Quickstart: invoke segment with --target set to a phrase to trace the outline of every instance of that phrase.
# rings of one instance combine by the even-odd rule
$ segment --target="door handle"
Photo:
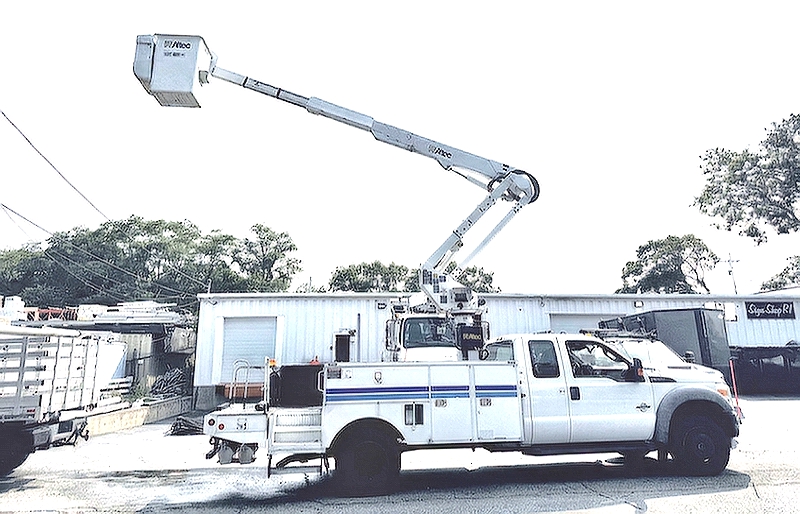
[[[570,398],[573,400],[580,400],[581,397],[579,388],[575,386],[569,387],[570,391]]]

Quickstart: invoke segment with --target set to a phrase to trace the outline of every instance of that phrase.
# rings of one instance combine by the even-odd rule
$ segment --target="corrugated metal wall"
[[[333,361],[334,334],[346,331],[355,331],[351,344],[350,353],[352,361],[380,361],[383,348],[385,323],[390,317],[389,302],[398,295],[344,294],[281,294],[266,293],[247,295],[230,294],[222,295],[200,295],[201,303],[198,325],[195,373],[195,386],[215,385],[232,381],[230,376],[225,376],[221,363],[224,345],[224,319],[241,318],[274,317],[279,321],[276,336],[276,357],[281,364],[306,363],[315,358],[324,361]]]
[[[333,361],[332,347],[335,333],[348,330],[356,330],[350,351],[352,361],[380,361],[383,351],[385,322],[391,317],[389,304],[396,294],[295,294],[266,293],[262,294],[240,294],[200,295],[201,304],[197,338],[195,386],[206,386],[229,382],[231,377],[222,377],[220,361],[224,344],[224,322],[225,318],[277,317],[276,346],[277,359],[284,364],[309,362],[315,357],[322,361]],[[678,295],[520,295],[484,294],[492,337],[505,334],[547,331],[572,331],[578,328],[595,328],[598,320],[658,309],[681,309],[714,305],[721,308],[727,304],[729,319],[726,324],[731,346],[783,345],[792,340],[800,340],[800,319],[747,319],[744,301],[766,301],[774,299],[766,295],[742,296]],[[800,299],[783,296],[779,300],[800,303]]]

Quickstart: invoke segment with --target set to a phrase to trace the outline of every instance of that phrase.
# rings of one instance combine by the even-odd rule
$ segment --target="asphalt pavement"
[[[0,512],[232,512],[303,512],[372,513],[376,511],[420,514],[425,512],[470,513],[582,512],[601,513],[703,513],[800,512],[800,471],[795,433],[800,419],[800,398],[750,397],[741,400],[745,418],[738,447],[733,451],[728,469],[718,477],[682,477],[652,462],[643,471],[633,474],[610,455],[589,455],[546,458],[465,450],[443,450],[404,453],[402,477],[394,494],[372,498],[345,498],[337,494],[332,481],[314,476],[290,475],[267,477],[264,458],[245,466],[236,464],[222,466],[204,457],[210,446],[205,435],[168,435],[173,419],[92,438],[73,447],[56,448],[35,453],[10,476],[0,479]]]

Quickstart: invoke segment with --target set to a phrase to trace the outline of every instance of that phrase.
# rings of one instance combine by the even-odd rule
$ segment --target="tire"
[[[347,433],[338,445],[334,455],[336,462],[336,476],[343,493],[349,496],[371,496],[389,493],[394,487],[399,477],[400,465],[400,455],[396,441],[387,431],[374,427],[365,427]]]
[[[0,476],[6,476],[23,463],[33,450],[25,444],[23,438],[17,434],[6,432],[0,433],[0,462]]]
[[[730,453],[730,440],[719,425],[706,416],[692,415],[678,421],[671,435],[670,451],[679,470],[686,475],[701,476],[710,476],[717,475],[723,471],[728,464]]]

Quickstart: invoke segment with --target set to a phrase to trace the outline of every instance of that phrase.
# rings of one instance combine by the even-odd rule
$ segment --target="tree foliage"
[[[386,265],[377,260],[371,263],[363,263],[346,266],[337,267],[333,273],[329,285],[330,291],[379,292],[420,292],[419,279],[419,268],[409,270],[406,266],[393,263]],[[462,271],[457,278],[459,282],[479,293],[498,292],[501,290],[493,286],[493,273],[485,271],[482,267],[471,266]],[[447,274],[456,272],[456,264],[451,262],[446,269]]]
[[[250,230],[256,235],[255,239],[246,239],[241,242],[237,252],[235,260],[246,279],[248,289],[253,291],[272,292],[287,291],[293,277],[301,269],[299,260],[287,256],[298,249],[287,233],[277,233],[268,227],[260,224],[254,224]]]
[[[388,266],[378,261],[370,263],[365,262],[358,264],[337,267],[332,274],[329,284],[330,291],[378,292],[401,291],[408,291],[419,290],[413,288],[416,284],[416,275],[409,272],[408,267],[391,262]]]
[[[127,301],[152,300],[171,302],[184,306],[194,305],[199,292],[280,291],[287,290],[292,276],[300,270],[299,261],[289,256],[296,248],[287,233],[277,233],[259,223],[252,227],[254,239],[240,239],[215,231],[204,236],[196,226],[187,221],[151,221],[133,216],[123,220],[108,221],[95,230],[79,227],[66,232],[53,234],[44,244],[0,252],[0,296],[19,295],[30,306],[63,306],[94,303],[109,305]]]
[[[654,292],[659,293],[710,293],[704,279],[705,272],[713,269],[720,260],[698,237],[690,234],[681,237],[673,236],[658,240],[652,240],[637,249],[637,260],[628,262],[622,270],[623,287],[615,292],[620,293]]]
[[[500,288],[493,285],[493,272],[485,271],[483,267],[471,266],[461,271],[456,278],[460,283],[470,288],[477,293],[495,293],[500,292]],[[455,270],[455,264],[451,263],[446,270],[451,273]]]
[[[781,272],[762,284],[761,289],[763,291],[773,291],[795,286],[800,286],[800,256],[794,256],[787,259],[790,263]]]
[[[757,152],[746,150],[739,152],[718,148],[706,151],[701,167],[706,180],[705,188],[694,203],[703,213],[722,220],[720,227],[729,230],[738,228],[740,234],[752,238],[758,243],[766,241],[765,227],[772,227],[779,235],[800,230],[800,220],[797,215],[797,204],[800,193],[800,115],[792,115],[787,119],[772,126]]]

